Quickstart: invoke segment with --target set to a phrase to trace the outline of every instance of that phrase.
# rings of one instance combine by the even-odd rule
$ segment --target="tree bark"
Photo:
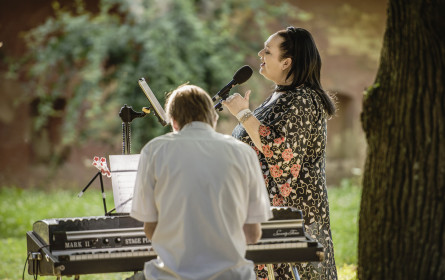
[[[364,175],[359,224],[358,272],[359,279],[445,279],[445,92],[444,88],[445,78],[445,0],[389,0],[387,24],[381,55],[380,65],[375,82],[365,93],[362,117],[362,123],[366,136],[368,148]]]

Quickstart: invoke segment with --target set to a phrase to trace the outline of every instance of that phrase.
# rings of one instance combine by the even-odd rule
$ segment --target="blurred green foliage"
[[[248,55],[255,55],[270,32],[265,26],[278,18],[285,26],[286,19],[297,17],[300,13],[284,2],[270,7],[265,1],[239,1],[233,0],[219,1],[179,0],[156,1],[152,0],[99,0],[99,11],[89,11],[82,0],[76,0],[75,10],[62,7],[57,1],[53,2],[55,16],[47,19],[45,23],[29,31],[24,37],[29,51],[20,60],[13,63],[10,72],[20,79],[25,80],[29,99],[37,103],[33,124],[36,131],[43,129],[49,125],[51,117],[61,119],[60,141],[56,142],[53,157],[59,157],[70,145],[78,144],[87,139],[106,142],[115,141],[120,132],[119,110],[126,103],[137,111],[149,105],[137,82],[139,78],[144,77],[162,105],[165,100],[165,93],[186,82],[199,85],[210,93],[216,92],[229,81],[236,70],[244,64]],[[132,121],[132,149],[137,150],[150,139],[168,131],[168,127],[162,127],[155,118],[147,118],[143,121]],[[62,99],[62,106],[54,106]]]

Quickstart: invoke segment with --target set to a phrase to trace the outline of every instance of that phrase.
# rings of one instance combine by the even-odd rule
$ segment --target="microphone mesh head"
[[[234,80],[236,84],[241,84],[247,81],[251,76],[253,72],[252,68],[250,66],[246,65],[242,67],[234,74],[233,79]]]

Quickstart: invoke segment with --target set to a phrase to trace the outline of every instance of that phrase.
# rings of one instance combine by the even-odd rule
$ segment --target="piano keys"
[[[143,269],[144,263],[158,256],[151,246],[151,242],[146,237],[143,231],[143,223],[136,220],[127,215],[119,216],[106,216],[40,220],[34,223],[32,231],[27,232],[27,247],[29,259],[28,273],[32,275],[48,275],[61,276],[116,272],[139,271]],[[324,260],[323,247],[304,232],[303,221],[301,211],[287,207],[273,207],[274,217],[266,223],[262,223],[262,237],[258,243],[247,246],[246,258],[257,264],[288,262],[315,262]]]

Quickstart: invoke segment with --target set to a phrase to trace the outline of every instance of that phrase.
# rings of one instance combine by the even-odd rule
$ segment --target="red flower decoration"
[[[106,160],[106,158],[102,157],[100,158],[96,156],[95,156],[93,160],[93,161],[92,165],[99,169],[102,175],[104,175],[110,178],[111,177],[111,173],[108,168]]]
[[[263,264],[261,265],[257,265],[257,269],[259,270],[263,270],[265,267],[265,265]]]
[[[264,145],[263,147],[262,145],[263,151],[263,155],[264,153],[265,157],[271,157],[273,156],[273,152],[268,145]]]
[[[290,170],[293,177],[298,177],[301,166],[300,164],[294,164],[291,168],[291,170]]]
[[[264,137],[270,135],[270,128],[266,126],[262,125],[260,125],[259,130],[259,134]]]
[[[270,167],[270,172],[271,176],[275,178],[281,176],[283,173],[283,169],[282,171],[278,165],[275,165]]]
[[[283,184],[280,188],[280,193],[285,197],[289,196],[291,192],[292,188],[291,188],[289,183],[287,183]]]
[[[282,156],[285,161],[289,161],[294,157],[291,148],[289,148],[285,149],[282,153]]]
[[[285,141],[285,137],[283,135],[282,137],[274,139],[274,143],[279,145],[280,144],[284,142]]]
[[[283,197],[279,195],[275,195],[273,198],[272,204],[274,205],[272,206],[283,206],[284,202],[284,198]]]

